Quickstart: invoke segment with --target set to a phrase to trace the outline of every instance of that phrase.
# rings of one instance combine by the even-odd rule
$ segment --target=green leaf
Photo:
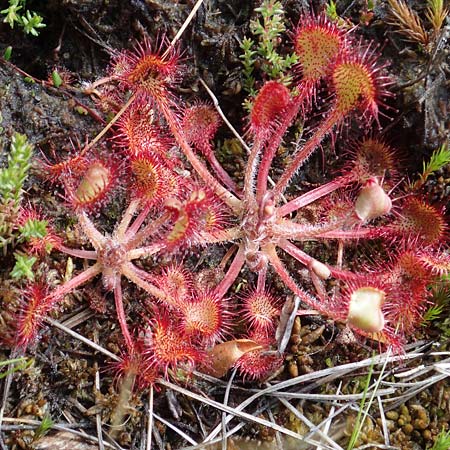
[[[434,444],[431,448],[430,450],[448,450],[450,447],[450,431],[446,432],[443,428],[442,430],[437,437],[437,438]]]
[[[5,50],[3,56],[3,58],[7,61],[9,61],[11,57],[12,51],[12,46],[8,46]]]
[[[25,370],[30,367],[34,363],[33,359],[28,359],[23,357],[21,358],[10,359],[8,360],[0,362],[0,367],[7,366],[11,366],[4,372],[0,372],[0,379],[6,378],[9,374],[14,373],[18,371]]]
[[[9,24],[11,28],[14,28],[15,23],[17,23],[21,24],[20,16],[17,14],[20,9],[22,9],[22,5],[18,5],[20,0],[10,0],[9,2],[9,6],[8,8],[1,11],[0,12],[1,14],[5,15],[3,22]]]
[[[339,17],[337,13],[336,7],[336,3],[332,0],[330,0],[329,4],[326,7],[326,14],[332,21],[336,21],[338,18]]]
[[[450,149],[447,148],[446,145],[442,145],[441,147],[433,152],[428,163],[423,163],[423,174],[429,174],[438,170],[445,166],[445,165],[450,163]]]
[[[0,168],[0,197],[5,204],[13,200],[15,208],[18,208],[20,203],[23,186],[29,170],[31,166],[30,162],[32,154],[32,146],[28,142],[26,135],[15,133],[12,138],[10,152],[8,156],[8,166],[5,168]]]
[[[60,87],[63,83],[63,81],[57,70],[56,69],[52,71],[52,78],[53,84],[56,88]]]
[[[16,261],[15,265],[10,274],[13,279],[17,280],[21,278],[26,278],[33,281],[35,277],[32,268],[37,259],[36,257],[27,255],[22,255],[18,253],[14,254]]]
[[[54,423],[54,422],[49,415],[45,415],[42,420],[42,421],[39,426],[35,431],[33,439],[34,442],[38,441],[41,438],[53,427]]]
[[[22,227],[19,228],[21,235],[24,239],[29,240],[32,238],[43,238],[47,235],[48,231],[47,232],[48,221],[44,220],[32,219],[28,219]]]
[[[31,13],[31,11],[27,10],[26,15],[21,17],[24,30],[25,34],[31,34],[35,36],[39,35],[37,29],[42,28],[47,26],[43,22],[43,18],[35,12]]]

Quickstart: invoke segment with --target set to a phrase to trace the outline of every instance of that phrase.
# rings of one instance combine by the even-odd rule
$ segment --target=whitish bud
[[[331,272],[329,268],[324,264],[319,261],[315,260],[311,263],[310,269],[318,276],[318,277],[324,280],[329,278],[331,276]]]
[[[376,178],[372,177],[363,186],[355,203],[355,212],[358,218],[363,221],[366,221],[374,219],[390,212],[392,205],[391,200],[384,190],[379,184]]]
[[[385,298],[385,294],[382,290],[368,286],[366,287],[362,287],[353,291],[350,297],[349,311],[347,319],[348,323],[355,327],[367,332],[378,332],[382,330],[385,322],[381,307]]]

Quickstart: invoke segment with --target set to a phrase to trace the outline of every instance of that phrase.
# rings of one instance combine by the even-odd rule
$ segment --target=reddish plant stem
[[[346,186],[350,182],[349,178],[340,177],[330,182],[301,195],[293,200],[280,207],[277,212],[278,217],[282,217],[288,215],[288,214],[310,204],[319,199],[333,192],[338,189]]]
[[[240,245],[238,251],[235,256],[225,276],[219,284],[215,287],[214,294],[219,298],[223,298],[228,290],[235,281],[241,270],[244,264],[245,260],[244,253],[244,249],[242,245]]]
[[[75,249],[69,248],[61,244],[57,244],[55,247],[60,251],[71,256],[79,257],[80,258],[92,260],[96,260],[97,258],[97,252],[95,251],[91,251],[79,249]]]
[[[80,212],[77,216],[79,222],[82,227],[84,232],[88,237],[90,241],[96,250],[103,248],[106,243],[107,238],[103,235],[96,229],[94,225],[85,212]]]
[[[152,255],[158,252],[164,248],[165,248],[165,244],[161,243],[155,243],[148,246],[135,249],[131,250],[127,253],[127,257],[129,261],[140,258],[141,257],[147,257]]]
[[[258,173],[256,195],[258,202],[263,198],[267,190],[267,183],[272,162],[284,136],[289,126],[290,126],[302,107],[310,98],[315,82],[311,87],[311,82],[303,82],[298,86],[299,94],[292,101],[280,123],[276,129],[276,133],[272,136],[266,149],[265,149]]]
[[[258,161],[263,145],[264,141],[261,137],[257,135],[254,142],[250,152],[248,160],[246,165],[246,169],[244,179],[244,199],[247,203],[251,202],[254,197],[254,183],[257,171]]]
[[[292,278],[277,255],[275,247],[273,244],[266,244],[262,250],[269,260],[270,263],[273,267],[282,280],[295,294],[299,296],[302,301],[312,307],[320,311],[323,310],[323,306],[313,297],[311,296],[299,287]]]
[[[120,325],[122,334],[126,343],[127,349],[130,354],[134,351],[134,344],[126,322],[126,317],[123,304],[123,300],[121,284],[121,275],[117,275],[115,280],[114,291],[115,304],[117,317]]]
[[[138,208],[140,203],[140,199],[136,199],[131,201],[124,214],[117,228],[114,233],[118,240],[122,241],[128,228],[131,221]]]
[[[201,150],[202,152],[208,160],[215,173],[221,182],[231,191],[238,194],[239,190],[236,185],[236,184],[225,170],[217,159],[211,146],[208,142],[207,144],[201,146]]]
[[[343,115],[339,113],[336,109],[332,109],[323,123],[319,126],[311,137],[306,143],[294,156],[294,158],[276,184],[273,190],[275,198],[277,201],[288,185],[290,181],[300,167],[321,143],[324,138],[331,132],[334,127],[342,121]]]
[[[146,219],[149,213],[150,209],[149,205],[145,205],[143,209],[141,210],[136,218],[130,227],[126,230],[125,235],[125,237],[133,236],[137,233],[139,229]]]
[[[134,248],[138,246],[143,242],[150,236],[154,234],[167,222],[171,215],[167,211],[160,216],[160,217],[153,221],[149,223],[140,231],[133,236],[134,228],[134,222],[126,234],[126,243],[128,248]]]
[[[101,264],[97,262],[92,266],[84,271],[65,283],[57,287],[49,296],[53,297],[58,300],[60,298],[69,293],[78,287],[82,285],[94,277],[102,272],[102,268]]]
[[[152,284],[145,280],[149,278],[148,273],[141,269],[140,269],[130,262],[122,265],[122,274],[131,281],[139,287],[151,295],[160,300],[173,307],[177,306],[174,301],[174,299],[172,299],[161,290]]]
[[[337,268],[327,265],[333,277],[340,280],[347,281],[362,280],[360,279],[365,277],[359,273],[355,273],[344,269]]]
[[[242,208],[242,202],[218,182],[210,173],[206,167],[198,158],[189,144],[184,135],[178,119],[165,101],[155,98],[178,144],[179,144],[185,155],[197,173],[210,188],[236,213],[240,212]]]
[[[262,269],[258,271],[257,287],[256,289],[258,293],[263,293],[265,290],[266,279],[268,266],[267,261],[262,268]]]
[[[325,231],[321,233],[316,234],[316,238],[327,239],[344,239],[348,240],[355,239],[373,239],[378,238],[382,234],[380,229],[374,228],[356,228],[358,229],[342,230],[337,230]]]
[[[278,244],[278,246],[306,267],[310,268],[313,263],[317,260],[301,250],[293,244],[287,240],[283,238]]]

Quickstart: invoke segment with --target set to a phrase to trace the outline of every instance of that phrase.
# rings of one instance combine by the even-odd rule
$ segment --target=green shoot
[[[434,444],[430,449],[431,450],[448,450],[450,447],[450,431],[445,432],[443,428],[442,430],[437,437],[437,438]]]
[[[19,227],[19,230],[22,238],[28,241],[33,238],[43,238],[47,235],[48,231],[47,232],[48,221],[44,220],[32,219],[28,219],[23,226]]]
[[[338,20],[339,17],[337,13],[336,4],[333,0],[330,0],[330,1],[327,5],[325,10],[326,14],[330,19],[330,20],[334,21]]]
[[[434,172],[440,169],[446,165],[450,163],[450,149],[446,145],[442,145],[441,147],[433,152],[428,163],[423,162],[423,169],[420,175],[420,179],[415,182],[412,189],[418,189],[424,185],[430,175]]]
[[[440,281],[433,288],[433,305],[425,313],[421,325],[424,326],[429,326],[431,322],[435,322],[433,325],[441,331],[441,337],[446,338],[450,337],[450,319],[446,313],[450,304],[450,278],[448,275],[442,277]]]
[[[34,442],[38,441],[41,438],[53,427],[54,423],[54,422],[49,415],[45,415],[42,420],[42,421],[39,426],[35,431],[33,439]]]
[[[255,80],[253,75],[254,65],[256,60],[255,56],[257,52],[251,49],[254,47],[255,43],[252,39],[248,38],[244,38],[241,44],[241,48],[244,53],[240,57],[243,61],[244,71],[243,69],[244,79],[244,89],[252,96],[257,95],[254,86]]]
[[[363,412],[364,407],[366,403],[367,395],[371,380],[373,372],[373,364],[371,364],[366,380],[364,388],[363,395],[360,402],[360,408],[359,408],[356,420],[350,440],[347,447],[347,450],[352,450],[354,447],[361,431],[363,424],[362,418]]]
[[[439,318],[443,311],[444,307],[443,305],[434,305],[429,308],[425,313],[422,320],[421,325],[423,327],[427,326],[433,321]]]
[[[441,28],[444,21],[449,12],[448,9],[444,8],[444,0],[427,0],[427,5],[426,16],[429,21],[432,25],[434,34],[437,35],[437,34]]]
[[[18,209],[22,198],[23,186],[29,170],[31,166],[30,162],[32,154],[32,145],[28,143],[27,136],[16,132],[12,138],[10,153],[8,157],[8,166],[5,168],[0,168],[0,199],[4,205],[13,202],[14,208]]]
[[[22,199],[24,183],[28,175],[29,170],[31,166],[32,149],[32,145],[28,143],[27,137],[23,134],[15,133],[12,138],[11,147],[7,162],[7,166],[0,168],[0,247],[6,251],[7,246],[14,241],[14,235],[13,231]]]
[[[18,280],[22,278],[26,278],[31,281],[34,280],[34,273],[32,268],[37,259],[36,257],[27,255],[23,255],[16,252],[14,255],[16,260],[14,267],[10,274],[13,279]]]
[[[3,22],[9,24],[11,28],[14,28],[15,24],[22,28],[25,34],[30,34],[38,37],[40,28],[47,27],[43,22],[43,17],[33,11],[25,10],[26,0],[9,0],[9,7],[1,11],[0,12],[4,16]]]
[[[11,59],[12,51],[12,46],[8,46],[5,50],[3,56],[3,58],[7,61],[9,61]]]
[[[56,88],[60,87],[63,83],[63,81],[60,75],[56,69],[54,70],[53,70],[51,75],[53,84]]]
[[[254,10],[260,14],[262,18],[250,21],[250,30],[255,39],[250,38],[246,38],[242,41],[241,46],[243,53],[240,57],[243,61],[244,71],[244,87],[253,97],[256,93],[254,87],[255,81],[254,74],[255,62],[260,62],[261,71],[270,79],[276,79],[284,83],[289,84],[292,78],[285,73],[298,61],[295,53],[286,55],[282,55],[277,51],[281,41],[281,35],[286,29],[284,22],[284,11],[281,2],[272,0],[264,0],[261,6]]]
[[[8,359],[10,360],[0,361],[0,368],[7,366],[11,366],[5,371],[0,373],[0,379],[6,378],[9,374],[14,373],[18,371],[25,370],[31,366],[34,360],[21,357],[22,358]]]

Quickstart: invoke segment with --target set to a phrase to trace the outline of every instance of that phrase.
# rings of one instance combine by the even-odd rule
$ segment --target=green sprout
[[[49,430],[53,427],[54,423],[52,419],[49,415],[45,415],[42,420],[39,426],[35,431],[33,439],[33,442],[36,442],[46,434],[47,434]]]
[[[21,236],[24,240],[28,241],[33,238],[44,238],[48,232],[47,227],[49,222],[45,220],[33,219],[28,219],[23,225],[19,227],[19,229]]]
[[[450,319],[446,313],[450,304],[450,275],[442,276],[438,283],[433,288],[433,304],[424,314],[421,325],[425,327],[430,325],[433,321],[434,326],[441,330],[441,336],[445,338],[450,337]]]
[[[330,0],[330,2],[326,5],[326,9],[325,11],[327,16],[333,21],[337,21],[339,18],[336,7],[336,3],[332,0]]]
[[[11,359],[3,361],[0,361],[0,369],[6,366],[9,366],[6,371],[0,372],[0,379],[2,379],[13,373],[18,371],[25,370],[30,367],[33,363],[33,359],[28,359],[24,357],[19,358]]]
[[[9,0],[9,7],[1,11],[0,12],[4,16],[3,22],[9,24],[11,28],[14,28],[15,24],[22,28],[25,34],[30,34],[38,37],[40,28],[46,27],[46,25],[43,21],[43,17],[33,11],[25,10],[26,4],[26,0]]]
[[[54,70],[53,70],[51,75],[53,84],[56,88],[60,87],[63,83],[63,81],[58,71],[56,69]]]
[[[429,177],[432,173],[438,171],[446,165],[450,163],[450,149],[444,144],[433,152],[428,162],[423,161],[423,166],[422,173],[419,175],[420,177],[412,186],[413,189],[418,189],[424,185]]]
[[[37,259],[36,257],[28,255],[24,255],[16,252],[14,255],[16,259],[16,262],[13,269],[10,274],[14,280],[18,280],[22,278],[26,278],[29,280],[33,281],[35,277],[32,268]]]
[[[32,146],[28,141],[26,135],[15,133],[12,138],[10,150],[7,161],[7,166],[0,168],[0,248],[6,249],[9,244],[13,241],[15,236],[13,232],[19,209],[22,201],[24,184],[31,166]]]
[[[366,414],[363,413],[366,404],[368,392],[372,378],[374,365],[373,361],[369,368],[369,372],[366,377],[360,405],[354,426],[353,431],[348,444],[347,450],[351,450],[354,448],[358,438],[360,434],[366,418]]]
[[[446,432],[443,428],[437,437],[437,438],[434,444],[430,449],[431,450],[448,450],[450,447],[450,431]]]
[[[16,132],[12,138],[10,153],[8,157],[8,165],[4,168],[0,168],[0,201],[4,204],[12,202],[15,208],[19,208],[23,192],[23,186],[28,174],[31,165],[30,161],[32,156],[32,145],[28,143],[27,136]]]
[[[243,39],[241,46],[243,53],[240,57],[243,61],[244,71],[244,89],[252,96],[256,95],[254,72],[256,61],[260,62],[261,71],[270,79],[276,79],[285,84],[289,84],[292,78],[286,73],[297,61],[297,57],[295,53],[283,55],[278,52],[278,48],[281,42],[281,35],[286,29],[284,22],[284,11],[281,2],[272,0],[264,0],[261,6],[255,9],[256,12],[260,13],[261,17],[250,22],[250,30],[255,39],[247,38]]]

